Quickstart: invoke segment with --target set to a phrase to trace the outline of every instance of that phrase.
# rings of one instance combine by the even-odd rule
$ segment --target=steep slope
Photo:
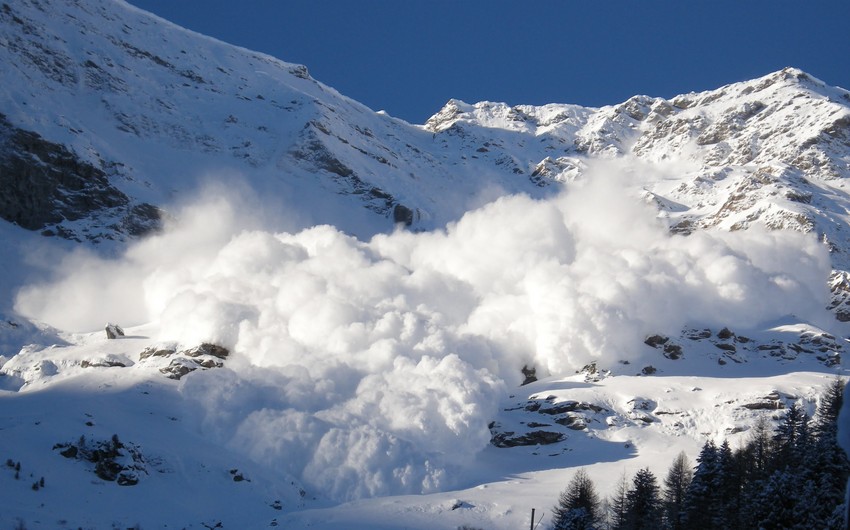
[[[634,185],[656,201],[676,232],[715,227],[735,230],[755,224],[817,233],[833,250],[836,269],[847,269],[846,200],[841,184],[850,173],[848,128],[850,95],[797,70],[788,69],[748,82],[666,100],[639,95],[619,105],[595,109],[570,105],[510,106],[499,103],[466,104],[453,99],[421,128],[373,112],[309,77],[305,68],[199,36],[122,3],[93,0],[79,3],[21,2],[1,8],[3,99],[7,134],[34,134],[68,152],[126,198],[106,200],[93,189],[89,206],[61,209],[46,191],[33,200],[16,191],[14,203],[30,204],[24,225],[73,238],[98,240],[136,233],[158,217],[146,202],[162,208],[196,190],[199,179],[236,172],[279,201],[314,204],[313,197],[329,206],[301,210],[294,221],[298,228],[325,221],[362,236],[389,230],[396,221],[426,229],[437,227],[500,195],[518,192],[545,197],[547,184],[574,179],[596,158],[633,156],[654,164],[653,172],[635,176]],[[6,178],[19,171],[21,147],[6,150]],[[53,195],[80,195],[71,182],[52,183]],[[4,207],[3,218],[21,224],[22,213]],[[121,213],[107,213],[116,200],[125,204]],[[73,221],[84,218],[104,227],[90,228]],[[126,221],[105,223],[94,218],[112,216]]]
[[[420,127],[374,112],[311,78],[305,68],[203,37],[114,0],[0,2],[0,185],[0,238],[5,243],[0,290],[17,311],[0,320],[0,456],[13,462],[0,472],[8,508],[0,512],[0,525],[42,527],[394,528],[526,527],[530,508],[549,508],[575,467],[588,467],[607,495],[622,470],[650,466],[658,475],[680,449],[693,454],[706,438],[741,443],[759,416],[776,423],[794,402],[812,411],[820,387],[846,370],[846,321],[850,319],[850,272],[846,180],[850,175],[849,94],[791,68],[758,79],[669,100],[640,96],[601,109],[557,104],[538,107],[452,101]],[[91,332],[116,318],[128,329],[103,331]]]
[[[678,96],[670,100],[637,96],[622,104],[596,110],[567,105],[513,106],[497,103],[466,104],[453,100],[425,124],[426,129],[448,135],[466,131],[468,146],[483,145],[490,156],[520,158],[519,167],[534,167],[532,174],[544,185],[548,180],[567,181],[577,178],[590,159],[632,156],[653,165],[636,170],[635,183],[669,220],[672,231],[683,233],[715,227],[734,231],[754,225],[816,233],[830,248],[836,268],[847,269],[847,200],[843,182],[850,174],[850,92],[829,86],[798,69],[788,68],[758,79],[704,92]],[[490,137],[515,138],[507,147],[502,141],[491,147]]]
[[[78,165],[109,177],[110,185],[136,200],[164,206],[196,190],[200,178],[236,171],[252,185],[295,203],[314,203],[313,196],[328,204],[325,208],[303,212],[300,227],[328,221],[364,236],[391,229],[395,221],[410,224],[424,216],[425,226],[439,225],[458,217],[494,171],[472,177],[454,172],[452,160],[433,153],[435,142],[429,133],[368,109],[312,79],[304,68],[196,35],[122,3],[106,0],[74,3],[34,1],[4,3],[0,9],[2,104],[9,134],[34,134],[74,154]],[[48,228],[65,236],[95,240],[132,232],[116,225],[104,233],[69,224],[75,218],[105,216],[108,205],[97,205],[97,193],[90,193],[94,208],[73,210],[67,222],[57,221],[52,203],[32,204],[27,227]],[[12,156],[24,149],[11,147],[4,175],[13,176],[18,169]],[[532,188],[510,179],[496,179],[508,192]],[[17,223],[22,215],[12,210],[3,212],[3,219]],[[52,185],[63,193],[72,185],[61,183]],[[27,199],[19,193],[11,202],[20,203]],[[381,217],[358,213],[364,207]]]

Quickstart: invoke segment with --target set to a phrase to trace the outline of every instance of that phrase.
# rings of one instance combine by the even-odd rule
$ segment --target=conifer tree
[[[793,474],[785,470],[780,469],[773,472],[768,479],[761,484],[756,495],[748,505],[750,516],[748,523],[750,528],[786,530],[800,528],[798,518],[799,514],[797,509],[799,497]]]
[[[665,527],[674,530],[682,530],[686,528],[684,524],[685,498],[693,476],[690,462],[684,452],[680,452],[672,464],[664,481],[663,498]]]
[[[626,516],[627,496],[629,488],[625,472],[624,470],[619,480],[616,488],[609,502],[609,527],[613,529],[618,530],[625,528],[626,520]]]
[[[837,442],[838,416],[843,402],[844,382],[837,378],[825,389],[818,406],[812,428],[814,439],[806,467],[809,474],[809,489],[817,492],[816,500],[808,509],[808,513],[826,528],[842,527],[837,512],[844,512],[845,486],[850,475],[850,463],[847,456]],[[811,501],[810,497],[803,495],[804,501]]]
[[[748,465],[746,467],[747,481],[766,479],[771,465],[772,429],[768,421],[764,416],[760,416],[751,430],[751,433],[747,442],[739,452],[739,460],[746,461]]]
[[[796,404],[791,407],[773,433],[767,476],[763,477],[751,470],[745,487],[746,521],[750,528],[777,528],[799,530],[815,528],[836,530],[845,528],[843,518],[844,485],[850,470],[846,457],[835,442],[837,419],[843,397],[842,383],[838,381],[828,387],[820,401],[815,419],[811,421],[806,413]]]
[[[774,470],[779,469],[796,468],[802,465],[809,442],[809,417],[798,404],[794,403],[788,410],[783,420],[776,429],[773,439],[774,453],[772,458],[775,464]]]
[[[601,519],[600,502],[593,483],[583,468],[579,469],[573,477],[567,487],[560,495],[558,503],[553,510],[553,525],[555,530],[589,530],[597,528]]]
[[[697,458],[698,464],[687,492],[685,507],[685,514],[686,528],[710,528],[719,519],[720,504],[718,487],[720,471],[718,449],[712,440],[707,440]]]
[[[626,496],[625,525],[625,530],[655,530],[661,527],[662,519],[662,507],[659,488],[655,477],[647,467],[638,471],[634,477],[632,485]]]
[[[843,396],[845,384],[840,378],[836,378],[826,388],[823,395],[819,401],[815,417],[813,432],[817,438],[822,438],[826,436],[832,437],[836,436],[837,430],[838,418],[843,402]]]
[[[713,524],[719,528],[732,528],[736,527],[740,512],[741,494],[742,487],[740,473],[738,467],[738,462],[727,440],[725,440],[718,449],[718,473],[716,486],[717,490],[717,510],[714,516]]]
[[[740,508],[738,520],[740,528],[758,528],[756,515],[752,508],[757,503],[763,488],[769,477],[771,471],[775,466],[772,455],[773,437],[772,427],[765,416],[760,416],[752,429],[746,444],[736,452],[736,459],[739,463],[738,472],[741,483],[741,489]]]

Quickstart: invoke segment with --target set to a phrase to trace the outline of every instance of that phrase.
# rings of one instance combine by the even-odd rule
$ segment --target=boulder
[[[523,386],[532,383],[538,380],[536,376],[536,371],[535,367],[529,367],[528,365],[524,365],[521,371],[524,377],[524,379],[520,386]]]
[[[717,333],[717,337],[721,339],[722,340],[727,340],[735,337],[735,335],[732,331],[725,327],[724,327]]]
[[[652,335],[647,337],[644,342],[647,345],[654,348],[658,348],[660,346],[665,344],[669,341],[669,337],[664,336],[656,334],[657,335]]]
[[[105,328],[106,336],[107,334],[107,339],[116,339],[125,335],[123,329],[119,326],[115,324],[108,323]]]
[[[169,365],[159,370],[170,379],[179,380],[184,376],[193,371],[198,369],[198,364],[185,358],[176,358],[171,361]]]
[[[193,358],[205,355],[209,355],[220,359],[224,359],[228,357],[230,353],[228,349],[218,345],[210,343],[202,343],[201,345],[187,350],[181,351],[180,353]]]

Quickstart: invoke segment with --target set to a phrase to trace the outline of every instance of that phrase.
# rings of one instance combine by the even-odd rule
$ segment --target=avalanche
[[[310,77],[306,68],[211,40],[113,0],[24,0],[0,6],[0,137],[4,257],[0,261],[0,432],[0,488],[6,501],[0,525],[32,528],[185,527],[395,528],[528,528],[531,509],[545,518],[576,470],[583,467],[605,497],[615,492],[620,477],[648,467],[659,477],[680,450],[694,459],[707,440],[742,447],[760,418],[777,425],[795,404],[811,414],[823,389],[845,370],[848,299],[848,193],[847,93],[791,67],[752,81],[666,99],[640,96],[603,108],[450,102],[422,127],[373,112]],[[107,340],[102,326],[120,323],[125,335]]]

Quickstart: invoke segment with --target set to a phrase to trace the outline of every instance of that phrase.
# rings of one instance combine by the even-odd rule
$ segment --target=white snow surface
[[[705,439],[742,443],[759,415],[777,422],[794,401],[813,411],[819,391],[845,371],[846,328],[828,310],[830,272],[848,268],[848,93],[791,68],[748,82],[666,100],[642,96],[599,110],[557,103],[540,107],[452,101],[421,127],[372,111],[307,76],[305,68],[197,35],[118,1],[20,1],[0,11],[0,110],[13,124],[65,145],[97,167],[113,168],[112,182],[135,200],[154,202],[170,212],[163,232],[138,241],[111,241],[95,217],[66,225],[90,245],[45,238],[3,222],[0,349],[0,525],[33,528],[185,527],[264,528],[521,528],[551,508],[576,469],[584,467],[605,496],[622,476],[647,466],[660,477],[680,450],[694,458]],[[91,443],[116,435],[142,457],[133,461],[139,484],[124,487],[95,475],[91,463],[59,454],[82,436]],[[490,442],[543,430],[561,438],[556,443],[498,447]],[[396,203],[415,213],[410,230],[392,226]],[[228,348],[226,360],[191,352],[205,342]],[[109,321],[124,326],[125,336],[108,341],[102,327]],[[535,367],[539,380],[523,386],[522,367]],[[194,370],[177,380],[165,377],[181,367]],[[551,410],[572,401],[581,405],[566,413]],[[20,476],[3,462],[21,462]]]
[[[832,322],[824,306],[829,257],[813,237],[793,232],[722,232],[672,236],[647,205],[623,196],[614,165],[605,164],[604,172],[564,195],[538,202],[523,196],[506,197],[471,213],[442,231],[415,233],[399,231],[363,242],[327,225],[292,233],[244,229],[232,205],[220,198],[187,209],[167,232],[132,245],[119,260],[76,251],[59,265],[55,281],[24,287],[17,299],[18,310],[32,318],[67,330],[95,328],[112,314],[129,323],[149,322],[110,342],[103,332],[61,335],[67,346],[27,347],[3,364],[7,401],[17,403],[7,425],[22,438],[8,437],[6,452],[22,462],[62,458],[48,448],[92,431],[107,439],[111,430],[172,466],[198,466],[195,444],[219,446],[234,464],[213,457],[182,480],[207,483],[203,473],[217,473],[220,488],[234,488],[226,469],[264,470],[281,493],[252,500],[269,504],[287,497],[286,517],[264,507],[263,523],[286,520],[296,527],[329,517],[342,525],[433,525],[436,513],[446,528],[465,520],[505,529],[520,522],[533,503],[551,504],[558,490],[551,468],[598,467],[604,488],[614,466],[631,470],[649,464],[661,474],[673,449],[694,453],[703,439],[741,436],[759,413],[741,408],[749,400],[762,400],[772,392],[811,407],[818,389],[841,371],[822,365],[811,348],[797,357],[783,345],[781,358],[754,345],[788,344],[804,337],[835,337],[802,322]],[[578,400],[606,410],[582,417],[583,430],[554,428],[567,436],[552,446],[497,448],[488,444],[494,431],[521,432],[528,424],[553,418],[523,413],[527,399]],[[254,521],[240,509],[179,512],[166,506],[154,513],[131,506],[95,516],[57,501],[54,508],[11,513],[51,526],[43,514],[63,512],[68,520],[101,526],[111,518],[126,523]],[[232,350],[223,368],[192,372],[175,384],[162,383],[165,360],[139,357],[147,346],[185,349],[206,341]],[[731,324],[739,335],[730,353],[709,340],[685,349],[684,359],[670,360],[642,342],[652,332],[674,335],[694,324],[716,330]],[[59,391],[80,395],[22,425],[18,409]],[[180,410],[180,422],[163,422],[154,442],[138,433],[140,410],[156,416],[174,415]],[[48,423],[53,441],[41,443],[42,457],[20,452],[20,440]],[[536,366],[543,380],[520,388],[522,365]],[[301,512],[332,502],[389,496],[397,500],[364,502]],[[537,492],[509,503],[498,499],[512,487]],[[566,376],[593,362],[606,377]],[[180,452],[158,457],[171,444],[191,448],[188,465]],[[177,481],[142,501],[156,503]],[[660,371],[651,376],[634,376],[650,364]],[[119,409],[95,405],[126,400]],[[460,494],[464,513],[451,509]],[[98,429],[83,426],[88,413]],[[529,483],[507,478],[522,474]],[[95,481],[99,488],[121,487]]]

